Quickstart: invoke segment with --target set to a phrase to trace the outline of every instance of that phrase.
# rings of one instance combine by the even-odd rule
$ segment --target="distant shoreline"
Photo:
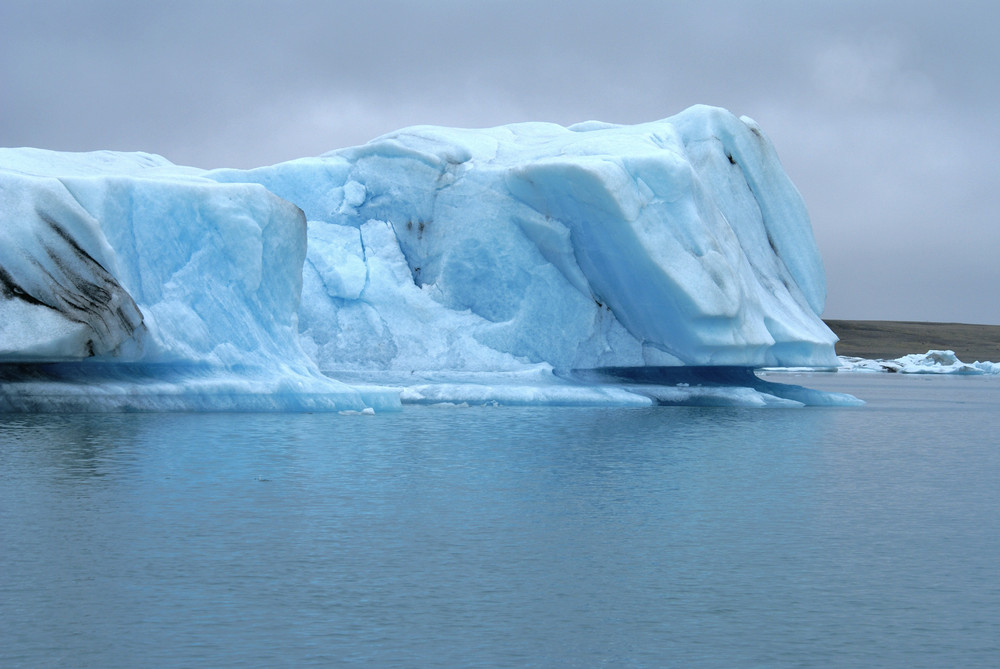
[[[929,350],[952,350],[962,362],[987,361],[1000,362],[1000,326],[927,322],[844,320],[829,319],[824,321],[840,339],[836,346],[837,355],[873,359],[895,359],[907,354],[925,353]]]

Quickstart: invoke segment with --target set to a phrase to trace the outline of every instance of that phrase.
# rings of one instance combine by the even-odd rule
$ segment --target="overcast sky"
[[[531,119],[568,123],[594,119],[627,124],[664,118],[696,103],[717,105],[758,120],[775,145],[786,169],[804,196],[828,275],[828,318],[955,321],[1000,324],[1000,225],[1000,126],[997,111],[1000,100],[1000,2],[776,1],[611,2],[520,0],[197,1],[193,2],[2,0],[0,4],[0,146],[32,146],[62,150],[142,150],[164,155],[176,163],[207,167],[253,167],[357,144],[389,131],[414,124],[484,127]]]

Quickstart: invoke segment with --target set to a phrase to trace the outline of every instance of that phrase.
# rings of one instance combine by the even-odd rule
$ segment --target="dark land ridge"
[[[952,350],[961,361],[969,363],[977,361],[1000,362],[1000,326],[951,323],[892,321],[831,320],[824,321],[840,339],[835,348],[838,355],[874,359],[895,359],[908,354],[925,353],[930,350]]]

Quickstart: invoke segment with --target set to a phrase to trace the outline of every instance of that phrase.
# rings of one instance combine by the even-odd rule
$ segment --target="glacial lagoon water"
[[[856,394],[866,407],[809,409],[412,407],[386,415],[245,414],[0,415],[0,667],[316,666],[399,667],[984,667],[1000,665],[1000,378],[828,374],[769,378]]]

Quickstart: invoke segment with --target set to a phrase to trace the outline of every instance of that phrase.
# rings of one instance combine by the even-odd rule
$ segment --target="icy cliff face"
[[[698,394],[663,371],[637,376],[630,368],[716,368],[697,378],[714,387],[736,381],[755,388],[744,404],[827,401],[802,392],[780,401],[740,369],[767,366],[836,366],[833,335],[819,319],[825,295],[823,272],[803,203],[756,124],[716,108],[696,107],[665,121],[634,126],[587,123],[569,128],[534,122],[483,130],[414,127],[329,154],[246,171],[182,168],[149,154],[64,154],[28,149],[0,149],[0,408],[74,408],[99,395],[108,408],[388,408],[405,401],[506,401],[581,404],[642,404]],[[352,388],[319,374],[320,370],[353,382]],[[396,390],[368,386],[373,381],[398,384]]]
[[[300,209],[255,184],[223,184],[188,174],[157,157],[134,154],[63,154],[31,150],[0,150],[0,362],[21,364],[0,370],[0,408],[47,408],[104,402],[109,408],[156,408],[166,395],[174,408],[290,408],[310,396],[328,395],[327,408],[365,409],[360,395],[318,373],[299,345],[297,313],[306,248],[305,221]],[[26,383],[25,364],[35,363]]]
[[[539,122],[482,130],[413,127],[347,150],[249,171],[219,170],[207,175],[224,182],[257,182],[303,209],[309,221],[310,250],[305,269],[301,327],[304,344],[324,370],[510,369],[522,363],[546,363],[558,368],[661,365],[835,366],[834,336],[819,319],[825,298],[824,276],[805,207],[757,125],[716,108],[696,107],[665,121],[634,126],[588,123],[568,128]]]

